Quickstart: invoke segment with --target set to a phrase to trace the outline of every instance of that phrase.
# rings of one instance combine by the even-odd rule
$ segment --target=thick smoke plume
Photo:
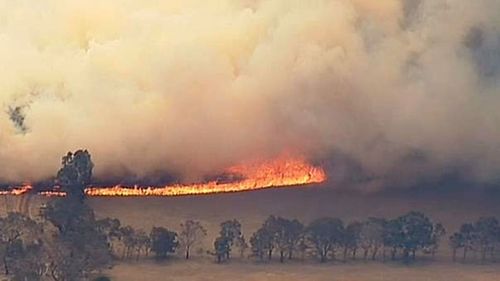
[[[279,0],[239,0],[107,1],[103,0],[67,1],[0,0],[0,106],[0,182],[19,182],[45,180],[55,174],[64,153],[83,147],[92,152],[98,179],[129,177],[144,178],[167,174],[177,175],[186,180],[195,180],[242,160],[274,156],[285,150],[332,163],[332,182],[360,181],[373,188],[390,185],[408,185],[421,179],[436,178],[457,173],[463,178],[479,183],[496,183],[500,169],[500,0],[463,1],[441,0],[315,0],[301,1]]]

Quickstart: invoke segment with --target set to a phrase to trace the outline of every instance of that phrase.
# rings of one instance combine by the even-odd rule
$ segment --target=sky
[[[195,181],[233,164],[258,158],[272,158],[284,152],[301,155],[328,168],[332,186],[359,183],[362,188],[376,190],[390,186],[411,186],[422,180],[436,180],[453,174],[478,185],[498,183],[500,171],[500,0],[463,1],[459,0],[213,0],[131,1],[80,0],[66,1],[0,0],[0,182],[40,181],[52,177],[60,165],[60,159],[67,151],[85,148],[92,153],[97,178],[147,178],[173,173],[185,181]]]

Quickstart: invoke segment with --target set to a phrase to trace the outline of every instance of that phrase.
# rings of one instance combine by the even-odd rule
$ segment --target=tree
[[[135,229],[133,227],[129,226],[125,226],[120,228],[120,235],[123,246],[122,260],[123,259],[129,258],[133,250],[133,249],[136,245],[135,233]]]
[[[177,234],[174,232],[162,227],[153,227],[150,235],[151,241],[151,249],[155,254],[157,259],[166,259],[169,253],[174,253],[178,245]]]
[[[42,217],[54,225],[59,231],[63,235],[68,232],[77,231],[81,225],[91,222],[96,223],[94,227],[99,228],[94,216],[93,210],[81,201],[71,199],[65,197],[63,198],[57,198],[50,201],[41,212]]]
[[[360,246],[364,251],[364,259],[366,260],[370,250],[372,260],[375,260],[380,247],[382,247],[384,243],[384,230],[387,223],[385,219],[371,217],[366,220],[361,226],[359,236]],[[353,256],[355,257],[355,252],[353,252]]]
[[[480,252],[481,256],[481,262],[485,263],[488,252],[493,258],[495,253],[495,246],[499,239],[500,230],[499,223],[497,219],[493,217],[482,217],[474,224],[475,238],[475,243]]]
[[[403,258],[405,262],[409,262],[410,252],[411,254],[412,260],[415,260],[417,250],[423,249],[428,246],[432,243],[433,225],[429,218],[421,213],[412,211],[398,218],[401,234],[400,239],[400,245],[403,251]]]
[[[402,247],[403,239],[403,234],[402,230],[401,221],[396,219],[393,219],[388,221],[385,225],[383,238],[384,244],[384,252],[383,256],[385,261],[385,249],[390,247],[391,260],[395,260],[398,249]]]
[[[343,257],[344,261],[344,263],[347,259],[347,255],[350,250],[353,254],[354,257],[357,250],[360,245],[360,236],[362,228],[363,225],[359,222],[355,221],[347,225],[344,232],[344,238],[342,243],[344,247]]]
[[[459,231],[463,247],[463,261],[465,262],[467,258],[467,254],[469,250],[473,250],[474,248],[474,242],[476,241],[476,237],[477,233],[475,231],[473,224],[467,223],[462,225]]]
[[[141,253],[144,251],[145,254],[148,255],[150,247],[151,247],[151,240],[144,230],[141,229],[136,231],[134,237],[135,243],[136,256],[136,260],[139,260]]]
[[[273,216],[269,216],[266,220],[261,228],[265,238],[268,261],[272,259],[272,255],[275,248],[278,247],[281,253],[281,260],[283,260],[284,251],[286,246],[286,241],[284,240],[285,232],[284,223],[282,219],[280,220]]]
[[[314,221],[307,227],[307,237],[309,242],[314,246],[317,255],[322,263],[326,261],[329,255],[332,254],[334,258],[335,247],[341,243],[343,236],[343,222],[338,218],[326,218],[321,218]]]
[[[285,258],[285,254],[288,254],[288,258],[292,259],[294,250],[297,246],[303,233],[303,225],[297,220],[290,220],[285,218],[279,217],[270,216],[266,221],[263,226],[270,235],[268,250],[268,256],[270,260],[272,255],[272,251],[275,247],[279,254],[280,258],[280,262],[283,263]]]
[[[271,259],[272,250],[274,247],[273,243],[274,241],[273,233],[271,233],[266,227],[261,227],[254,233],[250,239],[251,248],[253,255],[257,257],[262,261],[267,254],[268,259]]]
[[[273,251],[276,249],[279,253],[281,263],[283,263],[287,253],[289,259],[292,259],[294,250],[298,245],[302,236],[304,227],[299,221],[286,219],[281,217],[269,216],[263,224],[251,237],[250,241],[252,248],[253,255],[263,260],[264,255],[264,251],[267,256],[268,260],[272,260]]]
[[[10,213],[5,217],[0,219],[0,249],[1,261],[3,264],[5,274],[8,275],[11,273],[11,266],[17,261],[19,261],[26,256],[26,249],[36,245],[40,244],[40,236],[42,232],[42,226],[30,218],[19,213]]]
[[[190,259],[190,251],[192,247],[201,242],[203,238],[207,235],[207,230],[203,227],[199,221],[188,220],[180,224],[181,230],[179,237],[180,244],[183,248],[185,253],[185,259]]]
[[[46,254],[46,250],[42,242],[32,244],[24,245],[20,244],[18,249],[19,249],[18,255],[12,261],[11,267],[12,269],[12,280],[15,281],[41,281],[47,269],[46,265],[48,260]]]
[[[85,188],[90,182],[94,165],[91,159],[90,153],[86,150],[77,150],[75,153],[69,152],[62,159],[62,168],[58,172],[56,178],[56,184],[60,186],[66,193],[68,197],[79,200],[83,200],[85,196]]]
[[[106,235],[100,231],[96,226],[95,221],[83,221],[79,227],[55,236],[54,241],[47,241],[50,245],[49,255],[51,260],[49,270],[53,279],[59,281],[69,281],[85,279],[91,274],[106,268],[111,264],[111,254],[107,240]]]
[[[428,247],[431,254],[434,259],[435,254],[439,247],[441,239],[446,233],[446,229],[444,227],[441,223],[438,223],[434,225],[430,243]]]
[[[67,196],[51,200],[41,212],[42,217],[56,227],[58,231],[51,240],[44,239],[50,261],[48,271],[53,279],[57,281],[80,280],[86,278],[92,273],[108,267],[111,263],[111,253],[107,235],[102,226],[95,218],[93,210],[84,203],[84,189],[90,183],[93,166],[89,153],[85,150],[79,150],[73,154],[69,152],[62,160],[63,167],[57,172],[56,183],[66,192]]]
[[[217,262],[217,263],[221,263],[226,260],[229,255],[230,249],[230,244],[228,239],[224,237],[220,236],[215,239],[214,244],[215,254]]]
[[[239,250],[240,257],[243,258],[245,254],[245,253],[249,246],[248,245],[244,236],[245,235],[241,235],[238,239],[235,240],[235,242],[234,246],[238,248]]]
[[[299,247],[300,243],[301,242],[304,235],[304,225],[299,221],[295,219],[291,220],[287,220],[285,224],[285,238],[288,254],[288,258],[290,261],[293,257],[293,254],[295,250]]]
[[[456,258],[457,250],[464,247],[465,243],[464,242],[464,238],[462,234],[463,233],[457,232],[455,233],[449,237],[449,242],[450,246],[452,249],[452,259],[454,263],[456,260]]]
[[[222,238],[218,241],[220,242],[225,241],[220,245],[224,245],[224,248],[228,247],[225,251],[226,256],[225,259],[229,260],[230,256],[231,248],[237,240],[242,239],[241,224],[240,222],[235,219],[231,220],[225,221],[221,223],[220,235],[219,238]]]
[[[98,220],[96,221],[97,227],[101,232],[105,234],[110,248],[111,253],[113,253],[114,249],[114,245],[117,241],[121,239],[121,223],[118,219],[104,218],[105,219]]]

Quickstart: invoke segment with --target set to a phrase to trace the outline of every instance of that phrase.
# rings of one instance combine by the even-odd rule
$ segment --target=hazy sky
[[[404,185],[421,178],[431,178],[457,171],[465,178],[480,183],[498,182],[500,170],[500,0],[382,0],[213,0],[131,1],[82,0],[68,1],[0,0],[0,182],[41,180],[54,175],[65,151],[86,148],[92,152],[98,177],[131,175],[141,177],[171,172],[193,180],[239,161],[256,157],[271,157],[285,150],[303,154],[312,159],[336,159],[332,174],[334,182],[361,174],[370,179],[368,186],[375,188],[395,183]]]

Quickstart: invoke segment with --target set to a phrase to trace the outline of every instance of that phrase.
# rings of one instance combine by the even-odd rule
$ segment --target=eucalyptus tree
[[[163,227],[153,227],[150,234],[151,244],[151,248],[152,252],[154,252],[157,259],[160,260],[168,258],[168,254],[175,253],[178,245],[177,233],[169,230]]]
[[[307,237],[308,241],[312,244],[316,254],[322,263],[326,262],[329,256],[332,256],[335,260],[335,252],[337,247],[342,243],[344,232],[344,226],[342,220],[335,218],[326,217],[324,218],[316,219],[308,225],[307,230]]]
[[[384,230],[386,226],[387,222],[385,219],[381,218],[370,217],[362,224],[359,236],[360,236],[360,248],[364,250],[363,256],[366,261],[367,257],[371,250],[371,259],[375,260],[380,248],[382,248],[384,243]],[[353,254],[355,258],[355,251]]]
[[[207,234],[207,231],[199,221],[187,220],[180,225],[181,230],[179,234],[179,239],[180,245],[183,249],[185,254],[185,259],[190,259],[190,252],[193,246],[200,244]]]

